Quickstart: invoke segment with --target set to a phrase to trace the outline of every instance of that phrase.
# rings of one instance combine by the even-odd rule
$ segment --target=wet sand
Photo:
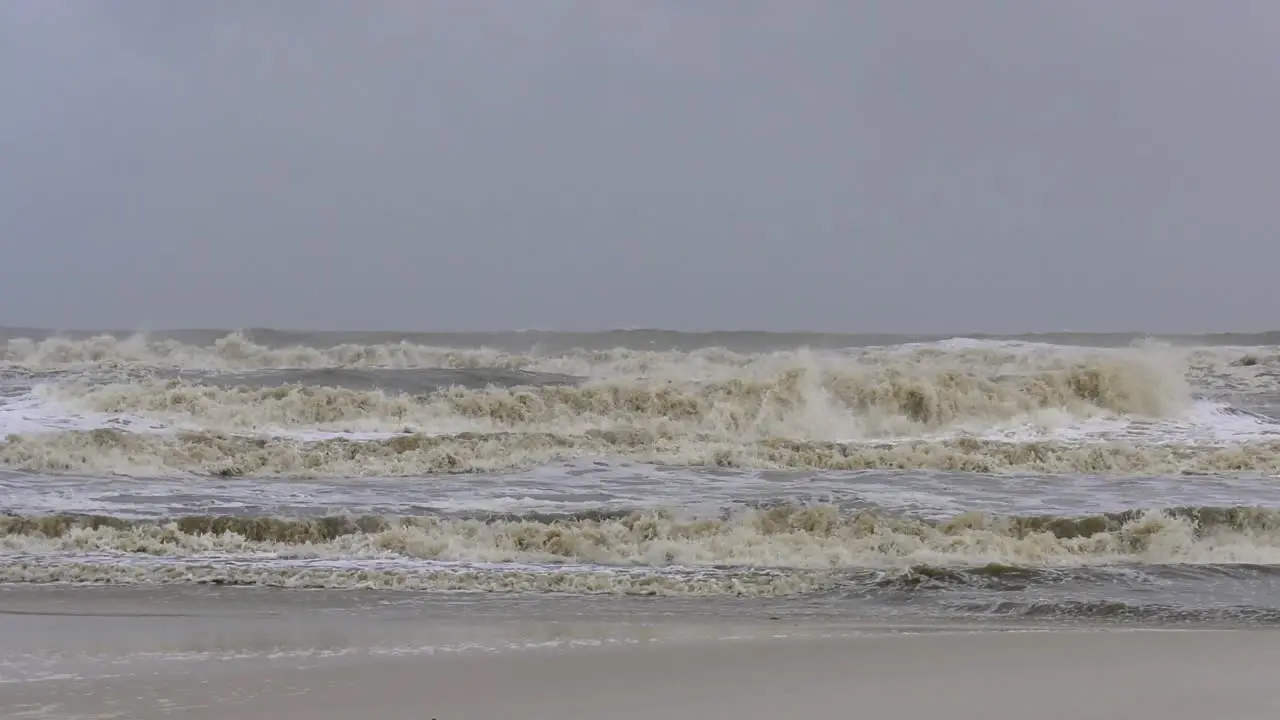
[[[179,718],[231,720],[426,719],[453,720],[615,718],[779,718],[783,717],[1012,718],[1134,718],[1244,720],[1280,717],[1276,669],[1280,664],[1280,634],[1264,630],[1147,631],[1058,631],[1042,632],[972,632],[880,633],[838,638],[774,638],[668,641],[609,647],[300,660],[287,665],[235,661],[155,671],[129,677],[51,680],[0,685],[0,716],[7,718]]]

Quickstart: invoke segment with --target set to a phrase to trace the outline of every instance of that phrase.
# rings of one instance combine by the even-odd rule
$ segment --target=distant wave
[[[634,350],[683,351],[720,347],[741,352],[761,352],[806,346],[819,350],[939,342],[960,338],[986,342],[1032,343],[1089,347],[1125,347],[1144,342],[1161,342],[1184,347],[1247,347],[1280,346],[1280,330],[1194,334],[1160,334],[1137,332],[1051,332],[1011,334],[971,333],[845,333],[800,331],[784,332],[749,330],[687,331],[636,328],[581,332],[530,329],[511,331],[464,332],[345,331],[305,331],[262,328],[236,329],[170,329],[141,332],[134,330],[64,330],[24,327],[0,327],[0,343],[67,345],[79,343],[95,346],[154,344],[158,346],[187,345],[206,348],[221,342],[236,345],[251,344],[274,350],[297,347],[329,349],[344,346],[410,345],[463,348],[487,347],[509,352],[528,352],[539,347],[556,353],[574,348],[587,349],[625,348]]]

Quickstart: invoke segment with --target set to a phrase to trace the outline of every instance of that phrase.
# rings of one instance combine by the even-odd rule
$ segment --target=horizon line
[[[56,336],[60,334],[139,335],[173,333],[209,332],[236,333],[270,332],[286,334],[332,334],[355,333],[425,335],[547,334],[552,335],[595,335],[633,333],[656,333],[680,335],[742,335],[751,334],[784,335],[930,337],[972,338],[997,337],[1027,337],[1057,335],[1212,336],[1235,335],[1266,335],[1280,332],[1280,328],[1257,330],[1240,329],[1208,331],[1056,329],[1052,330],[996,331],[908,331],[876,330],[829,330],[807,329],[785,330],[754,328],[682,329],[655,327],[617,327],[594,329],[523,328],[475,329],[319,328],[293,327],[247,326],[214,327],[210,326],[139,328],[117,327],[55,327],[32,325],[0,325],[0,334],[30,331]]]

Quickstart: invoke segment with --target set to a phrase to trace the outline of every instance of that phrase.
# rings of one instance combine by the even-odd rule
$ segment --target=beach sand
[[[609,647],[349,658],[289,666],[226,662],[128,677],[54,680],[0,685],[0,717],[15,720],[30,718],[180,718],[230,720],[427,719],[456,720],[613,718],[626,719],[833,717],[987,719],[996,718],[1255,719],[1280,717],[1280,633],[1259,630],[1149,631],[1106,630],[1041,632],[977,632],[873,633],[861,636],[672,641]]]

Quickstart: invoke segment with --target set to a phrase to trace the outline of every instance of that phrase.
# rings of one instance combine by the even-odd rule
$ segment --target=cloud
[[[1280,256],[1271,234],[1280,147],[1271,139],[1280,100],[1266,4],[1135,3],[713,2],[364,2],[270,3],[65,2],[10,2],[0,9],[0,86],[13,109],[0,118],[0,230],[9,247],[0,274],[0,323],[69,326],[127,325],[452,328],[645,326],[928,331],[1092,329],[1209,330],[1270,327],[1269,268]]]

